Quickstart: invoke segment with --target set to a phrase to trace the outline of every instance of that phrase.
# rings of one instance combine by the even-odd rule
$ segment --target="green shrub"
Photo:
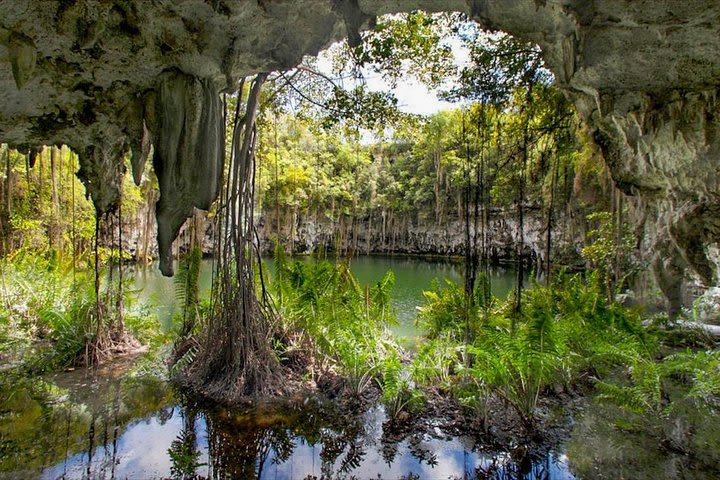
[[[418,382],[427,385],[438,385],[452,389],[459,400],[485,413],[488,398],[494,394],[512,407],[528,427],[532,427],[538,402],[545,391],[554,386],[570,386],[592,375],[601,375],[636,358],[650,358],[654,348],[654,341],[644,333],[637,313],[607,301],[601,284],[593,274],[587,277],[560,275],[550,287],[534,284],[523,292],[524,309],[520,318],[513,322],[513,296],[503,301],[494,298],[483,310],[482,323],[479,307],[471,313],[472,322],[471,335],[465,343],[466,302],[462,288],[449,282],[442,288],[425,293],[426,304],[419,313],[417,322],[428,339],[420,349],[413,366],[413,375]]]

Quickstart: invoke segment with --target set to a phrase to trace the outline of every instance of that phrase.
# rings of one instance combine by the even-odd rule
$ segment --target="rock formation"
[[[717,269],[707,255],[720,236],[718,213],[720,209],[720,119],[717,96],[720,77],[720,2],[716,0],[447,0],[107,0],[0,0],[0,140],[26,150],[41,145],[66,143],[81,155],[81,174],[99,211],[110,210],[117,203],[122,154],[132,149],[135,168],[140,168],[147,153],[148,131],[156,143],[155,167],[168,174],[161,180],[161,196],[158,214],[160,243],[168,242],[191,206],[205,207],[215,194],[214,180],[221,152],[216,148],[218,125],[192,129],[187,137],[184,128],[203,117],[218,122],[216,92],[235,90],[239,78],[257,72],[287,69],[342,36],[356,42],[359,32],[377,15],[414,9],[463,11],[486,27],[501,30],[538,43],[559,84],[573,100],[605,156],[616,183],[627,193],[642,198],[653,249],[659,254],[655,263],[660,285],[673,302],[687,269],[708,285],[717,283]]]
[[[275,241],[278,237],[289,252],[304,254],[315,252],[321,247],[327,252],[367,254],[394,254],[463,256],[465,245],[464,221],[453,218],[439,225],[434,220],[428,221],[405,218],[395,219],[383,226],[382,219],[371,219],[366,217],[333,221],[325,216],[299,214],[294,216],[286,213],[284,219],[292,218],[293,222],[283,224],[278,232],[272,215],[260,217],[258,230],[262,251],[271,255],[275,247]],[[491,261],[498,263],[515,261],[519,230],[516,209],[506,210],[495,208],[488,214],[488,255]],[[552,260],[563,265],[582,265],[581,253],[585,222],[570,215],[557,219],[553,231],[553,243]],[[546,259],[546,238],[547,214],[536,206],[528,204],[525,211],[524,227],[525,259],[543,265]]]

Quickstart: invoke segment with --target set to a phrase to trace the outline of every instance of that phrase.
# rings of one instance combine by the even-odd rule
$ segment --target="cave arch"
[[[345,35],[352,41],[379,15],[421,9],[465,12],[487,29],[498,29],[539,44],[559,84],[576,106],[602,151],[617,186],[642,200],[648,221],[650,247],[666,254],[679,254],[682,265],[700,274],[704,283],[717,283],[717,268],[707,256],[707,247],[720,239],[720,229],[713,215],[720,204],[720,110],[717,97],[720,73],[720,1],[670,0],[665,2],[610,0],[397,0],[178,0],[167,2],[77,0],[73,2],[7,0],[0,2],[0,140],[21,148],[63,143],[80,153],[84,180],[99,210],[110,209],[117,199],[119,163],[128,149],[135,152],[134,166],[142,168],[148,112],[156,113],[159,95],[169,76],[181,75],[186,86],[185,105],[190,120],[207,115],[198,99],[209,92],[233,89],[238,78],[258,72],[288,68]],[[683,279],[675,275],[663,275],[670,291]],[[171,181],[161,196],[175,188]]]

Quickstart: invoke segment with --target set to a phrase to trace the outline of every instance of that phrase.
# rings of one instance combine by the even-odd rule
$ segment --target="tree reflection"
[[[224,410],[207,414],[208,449],[210,468],[210,477],[214,479],[229,478],[245,478],[262,479],[270,465],[282,465],[291,459],[298,445],[303,443],[311,446],[320,445],[321,478],[330,478],[347,473],[359,467],[365,455],[365,432],[361,419],[354,417],[347,417],[340,413],[314,406],[286,407],[262,407],[242,412]]]
[[[172,442],[168,452],[172,463],[171,468],[171,474],[173,479],[186,480],[197,478],[196,471],[199,467],[203,465],[199,460],[201,455],[197,445],[196,422],[197,414],[194,409],[188,408],[183,413],[183,427],[176,439]]]

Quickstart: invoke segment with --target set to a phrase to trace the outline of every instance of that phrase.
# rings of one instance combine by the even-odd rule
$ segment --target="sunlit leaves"
[[[365,68],[382,75],[384,79],[394,85],[404,77],[413,77],[428,85],[436,86],[455,73],[455,67],[452,50],[446,41],[453,21],[453,16],[446,14],[433,14],[417,11],[408,14],[387,16],[380,18],[374,28],[362,33],[362,42],[354,48],[347,46],[336,59],[336,66],[343,70]]]
[[[394,122],[400,117],[397,107],[397,99],[391,93],[370,91],[362,85],[351,90],[335,87],[332,92],[332,96],[324,103],[327,112],[323,119],[322,123],[327,129],[340,122],[345,122],[360,128],[365,128],[369,130],[376,130],[380,127]]]
[[[458,86],[447,91],[444,96],[451,100],[467,99],[498,104],[509,101],[515,89],[524,86],[536,84],[550,84],[553,80],[552,74],[546,69],[538,46],[505,34],[489,34],[474,27],[466,30],[462,35],[463,40],[470,53],[470,63],[460,71]]]

